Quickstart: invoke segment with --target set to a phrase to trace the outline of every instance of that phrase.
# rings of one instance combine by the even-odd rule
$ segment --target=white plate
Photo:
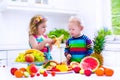
[[[71,71],[59,72],[54,72],[57,74],[64,74],[73,73],[75,72],[71,70]],[[51,73],[53,71],[47,71],[47,73]]]

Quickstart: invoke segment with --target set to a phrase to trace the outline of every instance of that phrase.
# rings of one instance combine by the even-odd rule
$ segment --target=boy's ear
[[[82,31],[84,27],[82,26],[80,26],[80,30]]]

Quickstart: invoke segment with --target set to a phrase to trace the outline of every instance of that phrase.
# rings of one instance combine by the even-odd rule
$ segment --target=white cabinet
[[[59,48],[55,46],[53,46],[53,48],[51,52],[51,54],[53,58],[53,60],[58,61],[56,62],[61,62],[66,60],[65,56],[64,55],[64,50],[65,46],[63,45]]]
[[[7,56],[6,51],[0,51],[0,66],[4,66],[5,65],[6,67],[7,61]]]
[[[0,66],[5,66],[3,65],[8,66],[12,66],[17,65],[19,64],[15,62],[16,57],[18,56],[20,52],[24,52],[26,50],[21,50],[17,49],[19,50],[8,50],[0,51]]]
[[[16,62],[15,61],[16,58],[19,54],[20,53],[24,52],[26,49],[17,49],[15,50],[8,50],[0,51],[0,66],[5,66],[3,65],[8,66],[18,66],[19,68],[19,64],[21,66],[26,66],[26,64],[24,64]],[[58,62],[65,61],[66,59],[64,55],[64,47],[66,46],[63,45],[59,48],[55,46],[53,46],[53,48],[51,52],[51,54],[53,58],[53,60],[57,61]]]
[[[103,52],[102,53],[102,54],[104,58],[104,65],[107,66],[116,66],[116,67],[120,66],[120,36],[110,35],[106,37],[106,41]]]
[[[46,13],[50,13],[59,14],[57,13],[62,14],[68,14],[72,15],[75,14],[73,15],[77,14],[78,11],[76,9],[77,4],[76,6],[70,6],[76,1],[72,0],[2,0],[0,4],[0,6],[1,10],[0,8],[1,11],[12,10],[17,10],[32,11],[36,11]]]
[[[7,52],[8,59],[7,57],[8,61],[7,63],[9,63],[6,65],[10,66],[13,66],[19,64],[15,62],[16,57],[20,54],[19,53],[26,51],[24,50],[12,50],[10,51]]]
[[[0,59],[6,59],[6,51],[0,51]]]

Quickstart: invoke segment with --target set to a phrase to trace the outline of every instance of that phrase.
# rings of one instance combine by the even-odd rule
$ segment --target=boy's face
[[[71,23],[68,24],[68,26],[69,32],[71,36],[77,38],[75,37],[79,37],[83,28],[83,27],[77,24],[71,22]]]
[[[46,31],[46,23],[44,22],[45,23],[41,23],[38,27],[38,34],[43,35]]]

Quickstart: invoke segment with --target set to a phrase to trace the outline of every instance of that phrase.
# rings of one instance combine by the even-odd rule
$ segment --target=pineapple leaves
[[[94,52],[100,54],[104,48],[105,42],[105,38],[106,36],[111,34],[111,31],[105,28],[101,29],[97,32],[97,34],[94,39],[93,41],[94,47],[93,45]]]

